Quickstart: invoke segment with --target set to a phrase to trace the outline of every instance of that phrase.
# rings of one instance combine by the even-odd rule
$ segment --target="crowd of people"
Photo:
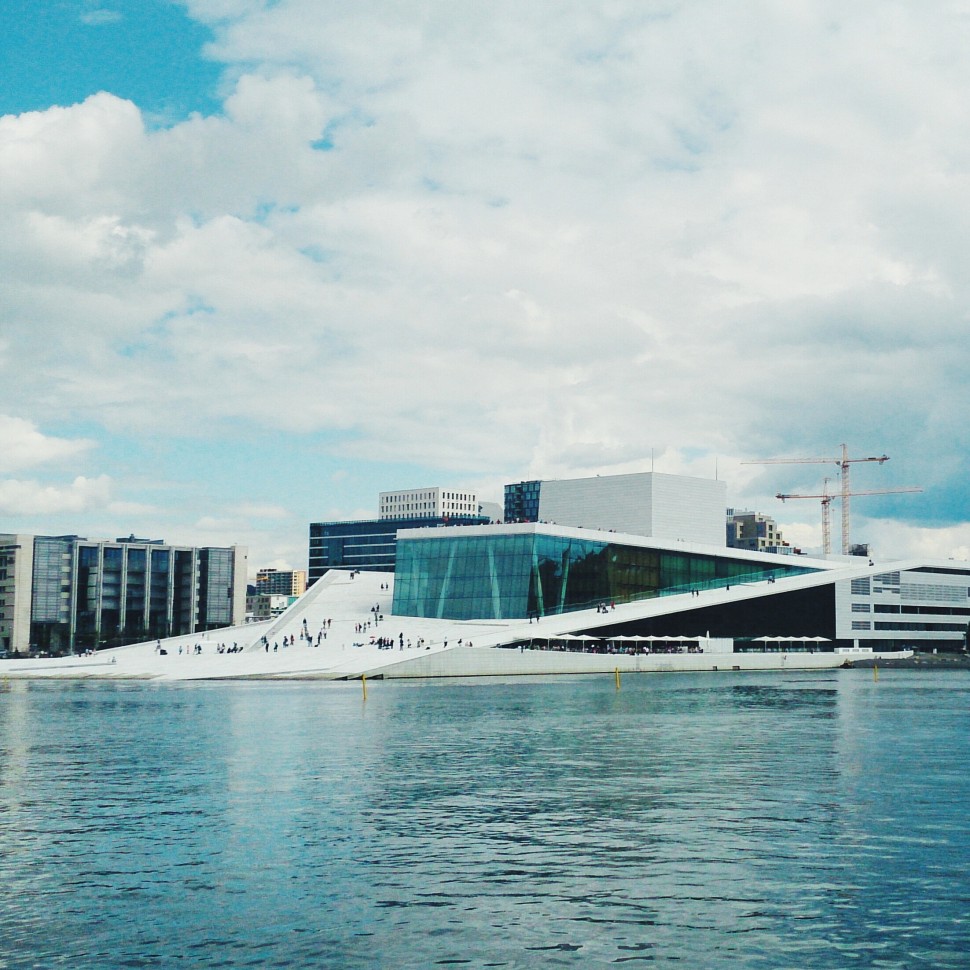
[[[403,630],[394,635],[379,635],[376,631],[385,619],[381,609],[381,604],[377,602],[369,608],[368,617],[353,621],[353,631],[356,637],[350,645],[359,648],[369,645],[381,650],[432,650],[432,644],[424,637],[407,637]],[[310,630],[307,617],[303,617],[296,631],[284,633],[281,637],[272,635],[273,631],[263,634],[252,648],[265,654],[288,650],[301,645],[318,649],[331,631],[333,618],[324,619],[315,633]],[[193,645],[178,644],[179,656],[202,655],[204,644],[198,642]],[[214,651],[218,654],[242,653],[246,648],[234,641],[231,645],[219,643]],[[167,655],[168,651],[158,640],[155,649],[159,655]],[[470,640],[459,639],[456,645],[469,647],[473,645]],[[440,644],[446,648],[449,640],[445,637]],[[390,584],[381,584],[382,589],[388,588]],[[350,572],[350,578],[354,578],[355,572]]]

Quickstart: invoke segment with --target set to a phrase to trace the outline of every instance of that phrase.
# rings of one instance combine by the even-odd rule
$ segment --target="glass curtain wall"
[[[393,609],[396,614],[454,619],[503,619],[550,615],[676,593],[811,572],[807,567],[781,566],[733,560],[726,557],[698,555],[539,534],[462,536],[407,540],[398,543]]]
[[[70,597],[73,551],[75,541],[73,537],[36,537],[34,543],[30,640],[32,649],[54,653],[65,653],[70,649],[70,634],[71,624]]]
[[[228,626],[231,621],[233,566],[231,549],[210,548],[199,551],[199,629],[208,630]]]
[[[126,568],[124,594],[125,607],[124,614],[124,631],[125,639],[130,641],[149,638],[147,592],[148,553],[145,548],[127,546],[126,551]]]
[[[79,545],[77,555],[77,574],[75,586],[75,650],[95,649],[99,646],[100,630],[100,592],[101,586],[100,547],[96,545]]]
[[[171,568],[172,550],[152,549],[150,553],[149,602],[149,627],[151,636],[162,638],[169,635],[170,626]]]

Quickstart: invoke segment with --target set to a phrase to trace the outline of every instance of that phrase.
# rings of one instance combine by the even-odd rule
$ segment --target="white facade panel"
[[[949,563],[936,571],[930,565],[919,570],[893,570],[891,566],[880,565],[880,572],[868,577],[836,583],[836,635],[838,639],[857,641],[861,647],[872,641],[890,640],[921,649],[932,648],[934,642],[955,642],[963,639],[970,619],[970,570]]]
[[[655,473],[637,473],[568,480],[543,480],[540,486],[539,520],[566,526],[608,530],[669,540],[692,542],[713,546],[725,546],[726,483],[720,481]]]
[[[727,500],[726,482],[693,477],[653,474],[653,537],[721,546],[726,545],[725,519]]]

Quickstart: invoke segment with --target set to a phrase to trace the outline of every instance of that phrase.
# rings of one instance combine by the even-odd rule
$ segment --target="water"
[[[358,684],[241,683],[175,684],[14,683],[0,693],[0,968],[433,967],[970,967],[970,774],[968,770],[970,672],[859,672],[626,676],[618,693],[611,676],[511,682],[370,683],[365,704]]]

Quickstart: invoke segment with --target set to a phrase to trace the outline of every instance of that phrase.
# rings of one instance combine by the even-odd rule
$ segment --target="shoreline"
[[[849,662],[852,667],[867,669],[878,667],[885,669],[901,669],[937,671],[943,669],[970,670],[970,653],[944,653],[938,654],[918,653],[911,657],[896,659],[877,659],[873,658],[853,659]]]
[[[590,664],[588,654],[557,654],[575,659],[573,663],[552,665],[514,662],[494,664],[498,658],[519,660],[519,654],[500,651],[492,656],[493,664],[441,663],[447,656],[430,657],[412,665],[402,664],[403,669],[394,670],[395,665],[374,667],[366,664],[359,670],[334,670],[299,668],[286,670],[210,671],[186,677],[168,677],[137,670],[120,670],[114,664],[94,662],[66,669],[53,658],[34,662],[31,667],[7,670],[4,662],[0,661],[0,684],[5,686],[12,681],[70,680],[81,681],[150,681],[155,682],[256,680],[273,682],[320,680],[332,681],[375,680],[436,680],[454,678],[505,678],[582,675],[605,673],[693,673],[717,671],[732,672],[757,672],[823,669],[900,670],[936,672],[948,670],[970,670],[970,653],[920,654],[905,658],[861,657],[845,658],[844,662],[800,664],[793,655],[779,663],[763,663],[769,655],[757,655],[762,662],[751,662],[752,654],[710,656],[692,655],[690,664],[664,662],[648,664],[636,663],[637,658],[617,655]],[[734,664],[740,655],[749,662]],[[530,651],[521,660],[529,660]]]

